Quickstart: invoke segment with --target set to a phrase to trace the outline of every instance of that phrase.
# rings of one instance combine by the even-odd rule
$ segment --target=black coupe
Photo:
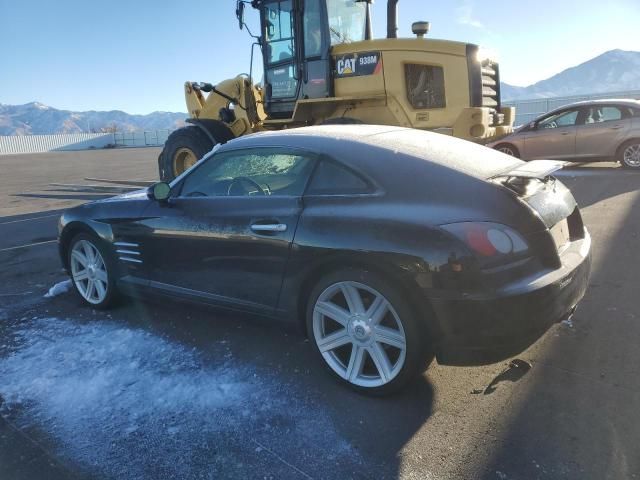
[[[249,135],[217,147],[170,184],[158,183],[148,189],[66,210],[60,220],[59,243],[61,258],[82,300],[95,307],[108,307],[119,293],[160,295],[208,303],[241,311],[300,322],[327,367],[340,380],[360,391],[379,394],[396,390],[425,369],[434,355],[440,363],[466,365],[497,361],[518,353],[539,338],[552,324],[570,315],[587,288],[590,266],[590,238],[571,192],[551,174],[561,166],[549,161],[524,162],[484,147],[439,134],[394,127],[335,125]]]

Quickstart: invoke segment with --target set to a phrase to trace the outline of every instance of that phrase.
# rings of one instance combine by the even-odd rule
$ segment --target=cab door
[[[296,1],[292,0],[273,0],[264,2],[261,13],[265,80],[265,109],[270,118],[290,118],[294,110],[300,87],[300,47],[297,40],[296,32],[298,28]]]
[[[331,77],[330,40],[328,23],[324,20],[328,18],[326,2],[319,0],[305,0],[302,25],[303,52],[302,86],[301,98],[324,98],[333,96]]]

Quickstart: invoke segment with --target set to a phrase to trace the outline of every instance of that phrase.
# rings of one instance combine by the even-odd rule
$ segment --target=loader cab
[[[265,77],[265,110],[270,119],[286,119],[292,117],[298,99],[309,99],[331,97],[333,93],[332,71],[330,49],[335,44],[367,39],[368,2],[355,0],[265,0],[259,3],[261,24],[261,43],[263,56]]]

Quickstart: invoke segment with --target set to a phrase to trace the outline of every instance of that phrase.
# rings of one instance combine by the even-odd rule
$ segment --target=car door
[[[535,127],[525,135],[523,157],[529,160],[546,158],[549,159],[560,159],[571,158],[575,155],[576,139],[576,124],[580,111],[579,107],[554,113],[536,122]]]
[[[290,248],[302,208],[302,195],[314,163],[311,155],[279,149],[246,149],[216,153],[201,163],[176,186],[177,192],[165,203],[157,203],[145,212],[148,237],[145,242],[146,269],[150,286],[173,295],[193,297],[245,310],[260,311],[273,309],[276,305]]]
[[[627,107],[612,105],[595,104],[586,108],[583,124],[577,126],[576,150],[577,156],[581,158],[598,158],[613,157],[618,147],[624,140],[630,131],[632,118],[631,113]]]

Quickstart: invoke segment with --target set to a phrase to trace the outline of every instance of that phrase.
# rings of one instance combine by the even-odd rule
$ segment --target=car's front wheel
[[[424,326],[419,324],[409,303],[397,288],[381,276],[364,270],[346,269],[323,277],[312,291],[307,312],[307,325],[309,336],[325,364],[336,378],[358,391],[374,395],[388,394],[401,388],[425,369],[433,357],[430,351]]]
[[[86,233],[80,233],[71,240],[68,251],[68,263],[73,285],[76,291],[85,303],[95,308],[106,308],[113,303],[117,295],[116,288],[108,255],[104,247],[96,236]]]
[[[620,148],[619,153],[619,159],[623,167],[632,169],[636,169],[640,168],[640,140],[632,140],[627,142]]]

